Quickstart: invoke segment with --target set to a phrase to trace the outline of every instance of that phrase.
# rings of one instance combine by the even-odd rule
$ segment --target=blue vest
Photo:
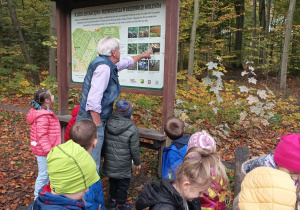
[[[112,113],[113,108],[113,104],[121,92],[121,88],[119,83],[117,71],[118,71],[116,65],[106,56],[97,56],[90,64],[88,68],[86,76],[85,76],[82,88],[82,98],[80,104],[80,108],[78,114],[79,116],[92,120],[90,113],[86,111],[86,106],[88,94],[90,90],[91,86],[91,81],[95,70],[99,65],[104,64],[108,65],[110,68],[110,76],[107,88],[106,89],[103,94],[103,97],[101,101],[101,108],[102,106],[100,117],[101,117],[101,121],[104,122],[109,118]],[[97,81],[100,82],[102,81]]]

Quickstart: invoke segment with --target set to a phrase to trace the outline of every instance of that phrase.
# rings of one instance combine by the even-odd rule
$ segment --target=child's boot
[[[116,199],[111,199],[110,198],[109,203],[110,210],[115,210],[117,206]]]
[[[116,210],[131,210],[133,208],[133,204],[131,203],[127,203],[129,204],[118,204]]]

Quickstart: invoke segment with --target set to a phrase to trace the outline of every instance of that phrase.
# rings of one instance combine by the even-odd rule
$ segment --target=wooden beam
[[[67,75],[68,63],[68,51],[71,51],[68,48],[69,37],[68,36],[70,30],[66,23],[68,22],[69,16],[67,10],[63,5],[63,4],[58,1],[56,6],[57,28],[57,67],[58,89],[58,113],[59,115],[63,115],[68,114],[68,84],[67,79],[68,79]]]
[[[166,6],[167,10],[166,12],[166,16],[165,51],[164,77],[163,98],[163,114],[162,118],[163,126],[167,118],[174,115],[174,103],[176,87],[177,69],[178,39],[179,15],[179,0],[166,0]],[[166,144],[169,145],[169,139]]]

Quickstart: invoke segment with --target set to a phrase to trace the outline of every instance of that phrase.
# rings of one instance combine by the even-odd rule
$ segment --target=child
[[[88,191],[90,186],[99,180],[99,176],[96,170],[96,165],[91,155],[82,148],[79,144],[75,143],[70,139],[68,142],[54,147],[49,153],[47,157],[48,173],[49,173],[50,185],[46,185],[40,189],[38,197],[28,209],[32,210],[37,209],[85,209],[85,206],[83,196]]]
[[[261,156],[247,161],[242,165],[242,171],[244,175],[248,173],[255,168],[260,166],[264,166],[278,169],[286,172],[291,175],[291,178],[296,182],[300,174],[300,134],[288,134],[281,137],[281,141],[280,141],[275,149],[275,152],[270,154]]]
[[[294,210],[295,205],[296,201],[296,190],[293,182],[289,175],[283,171],[274,169],[270,167],[258,167],[247,174],[241,185],[241,191],[239,195],[239,209],[242,210],[267,209],[272,210]]]
[[[198,198],[202,196],[204,192],[208,189],[212,182],[211,167],[214,168],[219,164],[219,156],[216,152],[212,152],[195,147],[192,147],[186,154],[182,163],[178,168],[175,181],[166,179],[163,179],[160,184],[154,183],[149,183],[143,190],[136,201],[136,209],[141,210],[150,206],[150,210],[168,209],[197,210],[201,208]]]
[[[31,123],[30,142],[32,151],[35,155],[37,159],[38,167],[38,176],[36,180],[34,194],[36,199],[38,195],[40,188],[49,183],[49,178],[47,173],[47,169],[46,158],[50,150],[55,146],[61,144],[61,129],[59,121],[54,113],[50,109],[54,102],[54,97],[49,90],[44,89],[40,89],[35,92],[34,96],[34,100],[31,101],[31,108],[27,116],[27,120],[30,125]]]
[[[71,139],[82,147],[91,155],[92,149],[96,147],[98,141],[97,134],[97,128],[93,121],[87,120],[81,120],[83,121],[76,122],[72,127],[69,134]],[[86,209],[97,209],[100,205],[102,210],[106,209],[105,208],[104,197],[102,187],[101,179],[100,179],[90,187],[88,192],[84,194],[84,198],[86,202],[86,206],[85,204]]]
[[[187,146],[190,136],[188,135],[183,135],[184,131],[184,123],[179,119],[175,117],[169,117],[166,121],[164,127],[164,131],[165,135],[171,139],[172,141],[171,145],[169,147],[165,147],[163,153],[162,174],[162,178],[176,179],[175,178],[175,176],[178,166],[182,163],[184,155],[185,155],[187,150]]]
[[[269,167],[283,171],[289,174],[294,182],[297,189],[297,194],[299,194],[299,189],[298,182],[300,174],[300,134],[288,134],[281,137],[281,141],[280,141],[274,151],[276,152],[265,155],[249,160],[242,164],[242,173],[245,175],[254,169],[262,166]],[[234,200],[234,206],[238,206],[238,195]],[[299,197],[298,200],[299,203]]]
[[[130,118],[133,111],[133,107],[131,102],[125,99],[121,99],[116,102],[116,109],[107,122],[105,130],[104,147],[104,160],[103,169],[105,174],[109,177],[110,189],[109,193],[110,195],[110,200],[109,202],[110,208],[123,209],[130,209],[134,206],[130,203],[126,204],[127,196],[127,191],[129,187],[130,183],[131,171],[132,160],[139,170],[141,169],[141,161],[139,149],[139,134],[138,129]]]
[[[64,136],[64,140],[67,141],[70,139],[69,134],[70,130],[74,124],[76,120],[77,115],[79,111],[80,106],[78,105],[73,109],[72,114],[72,116],[66,128],[66,130]]]
[[[203,193],[203,197],[200,197],[201,206],[202,210],[225,210],[226,208],[225,198],[226,190],[229,181],[226,172],[225,168],[219,158],[218,164],[213,168],[211,168],[212,175],[213,181],[212,179],[212,184],[208,190]],[[213,137],[208,134],[205,130],[203,130],[192,135],[189,141],[188,146],[188,152],[192,147],[197,147],[208,152],[216,152],[216,143]]]

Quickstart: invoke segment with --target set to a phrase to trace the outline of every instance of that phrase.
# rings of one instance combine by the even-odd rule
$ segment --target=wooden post
[[[67,26],[69,15],[67,15],[66,8],[65,8],[63,3],[57,1],[56,11],[57,23],[57,69],[58,91],[58,115],[67,115],[68,113],[68,88],[67,75],[68,63],[69,59],[68,57],[70,49],[68,49],[68,45],[69,39],[68,35],[70,34],[69,29]]]
[[[241,190],[241,182],[242,182],[244,178],[244,174],[242,172],[241,167],[242,169],[242,164],[249,159],[249,154],[250,152],[248,147],[244,147],[238,146],[235,151],[235,163],[234,180],[234,196],[236,197],[239,193]]]
[[[177,42],[178,38],[179,16],[179,0],[166,0],[166,29],[165,38],[166,36],[165,45],[165,51],[164,78],[163,101],[163,114],[162,119],[163,125],[167,118],[174,114],[174,102],[176,87],[175,87],[177,75],[177,61],[178,47]],[[170,141],[168,138],[167,143],[168,146]]]

